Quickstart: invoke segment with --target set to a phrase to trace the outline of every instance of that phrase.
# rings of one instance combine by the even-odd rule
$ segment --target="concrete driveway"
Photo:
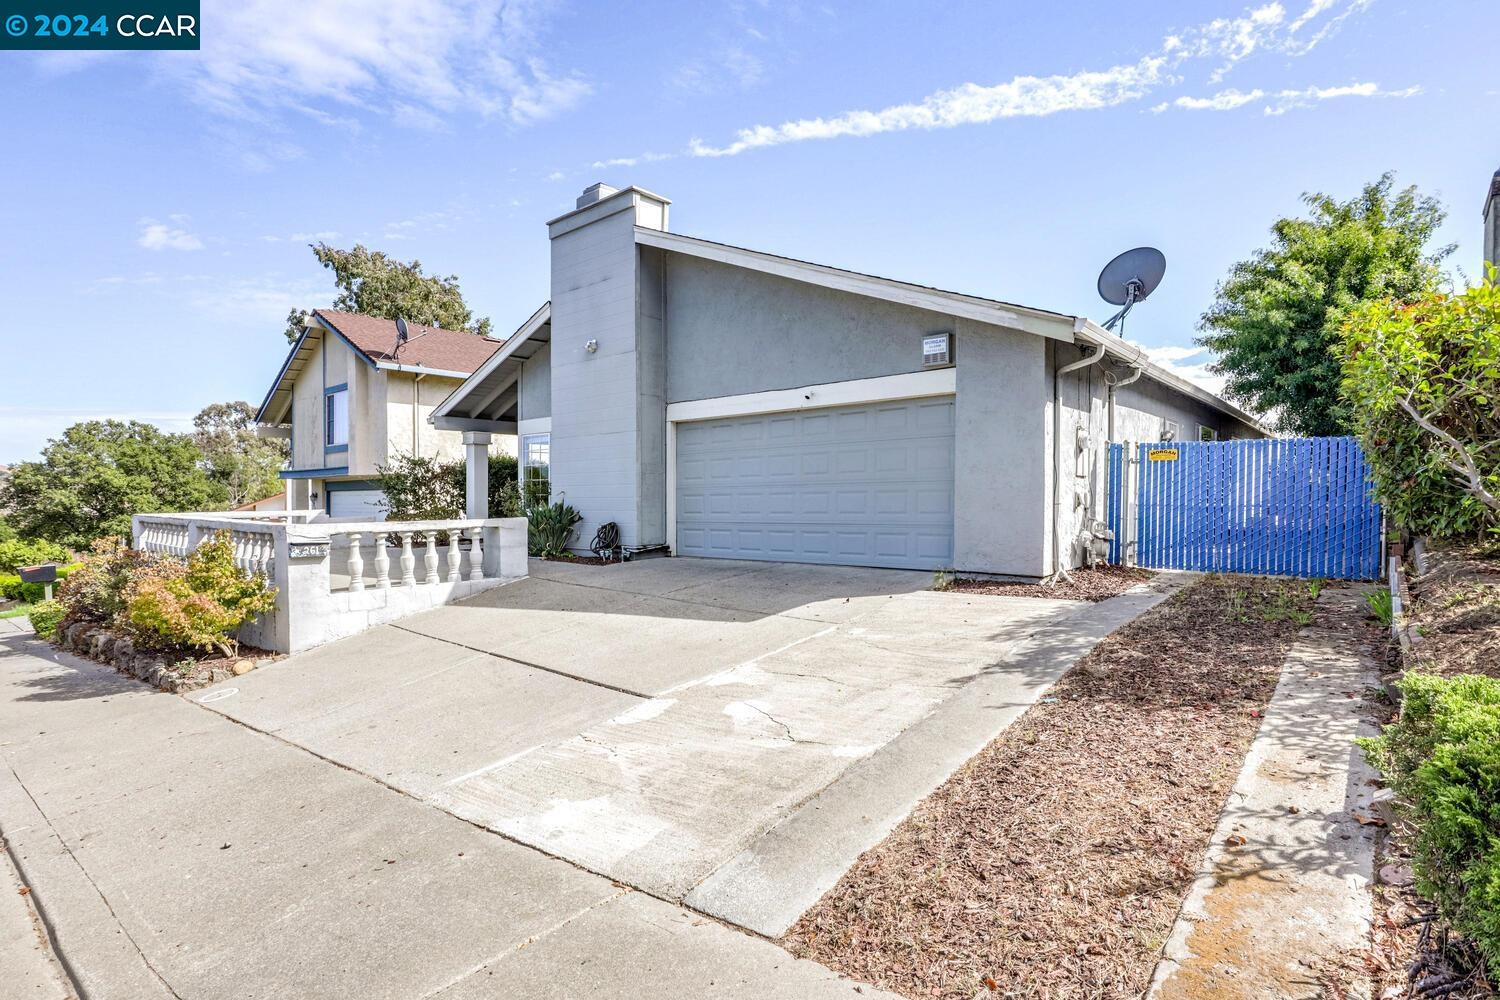
[[[1076,656],[1014,657],[1020,640],[1089,607],[1070,602],[932,592],[927,573],[692,559],[656,559],[606,567],[534,562],[532,578],[281,662],[196,697],[207,707],[380,780],[466,820],[664,899],[681,901],[763,933],[778,934],[930,788],[1032,701]],[[817,842],[757,855],[757,847],[803,812],[818,812],[852,770],[894,767],[912,780],[885,781],[872,804],[869,788],[829,814],[855,831],[839,848],[809,828]],[[963,690],[983,706],[968,730],[913,752],[891,744]],[[827,855],[813,873],[801,858],[809,850]]]

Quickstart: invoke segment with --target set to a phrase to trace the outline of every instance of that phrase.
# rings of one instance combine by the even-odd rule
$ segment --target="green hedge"
[[[67,563],[71,558],[71,554],[66,547],[42,539],[27,540],[16,538],[0,540],[0,574],[14,575],[20,567],[48,563]]]
[[[1442,915],[1457,931],[1475,942],[1492,968],[1500,968],[1500,680],[1475,674],[1446,678],[1411,673],[1399,683],[1405,697],[1401,717],[1377,738],[1361,741],[1372,762],[1385,774],[1415,828],[1414,863],[1418,891],[1435,901]]]

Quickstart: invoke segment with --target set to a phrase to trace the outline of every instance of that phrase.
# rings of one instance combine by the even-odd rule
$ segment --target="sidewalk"
[[[1288,654],[1278,686],[1217,827],[1204,871],[1191,891],[1159,963],[1149,995],[1152,1000],[1187,1000],[1313,997],[1321,995],[1317,977],[1323,963],[1365,946],[1369,932],[1375,836],[1354,814],[1370,812],[1372,774],[1353,739],[1375,733],[1364,717],[1363,693],[1379,676],[1350,630],[1316,624],[1305,628]],[[1363,588],[1325,589],[1318,605],[1337,614],[1359,614]]]
[[[693,996],[814,998],[856,996],[856,985],[772,945],[491,834],[382,784],[170,695],[162,694],[7,630],[0,646],[0,825],[20,869],[56,930],[57,944],[86,998],[305,996],[338,998]]]

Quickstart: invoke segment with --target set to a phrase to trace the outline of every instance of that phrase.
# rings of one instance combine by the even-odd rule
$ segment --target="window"
[[[1218,440],[1218,433],[1215,428],[1200,424],[1198,427],[1198,441],[1209,442]]]
[[[325,392],[325,449],[330,450],[348,447],[348,389],[341,387]]]
[[[521,475],[524,501],[528,507],[549,501],[550,495],[550,433],[523,436],[521,446]]]
[[[1180,425],[1176,422],[1165,419],[1162,435],[1162,441],[1174,441],[1179,439],[1180,435]]]

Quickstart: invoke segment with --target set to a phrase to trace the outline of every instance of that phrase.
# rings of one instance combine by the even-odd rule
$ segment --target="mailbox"
[[[57,564],[48,564],[18,567],[18,572],[23,583],[32,583],[49,584],[57,582]]]

